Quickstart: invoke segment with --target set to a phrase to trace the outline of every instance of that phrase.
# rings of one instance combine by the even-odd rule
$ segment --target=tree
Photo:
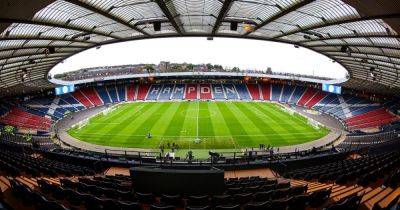
[[[207,63],[206,66],[208,70],[212,70],[213,69],[213,65],[209,63]]]
[[[194,69],[194,65],[190,63],[191,64],[187,64],[187,69],[189,70],[193,70]]]
[[[241,69],[237,67],[233,67],[232,70],[234,72],[239,72],[240,70]]]
[[[149,64],[146,64],[144,67],[145,70],[149,73],[153,73],[154,72],[154,68],[153,65]]]

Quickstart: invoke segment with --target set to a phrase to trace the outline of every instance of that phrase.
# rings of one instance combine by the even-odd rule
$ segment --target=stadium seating
[[[316,93],[315,89],[311,88],[307,88],[307,89],[303,94],[297,103],[297,105],[304,106],[307,104]]]
[[[288,103],[289,99],[292,94],[292,93],[294,90],[295,86],[285,85],[283,87],[283,91],[281,96],[279,100],[279,101],[284,103]]]
[[[109,94],[110,98],[112,102],[112,103],[116,103],[120,102],[118,95],[117,90],[114,84],[113,84],[106,86],[106,89]]]
[[[204,100],[208,100],[212,99],[212,95],[211,86],[210,84],[200,84],[200,99]]]
[[[327,94],[326,92],[318,91],[305,105],[306,107],[311,108],[324,98],[328,95]]]
[[[326,164],[317,165],[306,168],[299,169],[289,172],[285,176],[297,179],[302,179],[309,180],[316,179],[320,182],[325,182],[334,180],[338,184],[345,184],[349,182],[357,180],[359,185],[366,186],[372,182],[375,182],[380,175],[384,174],[388,174],[388,172],[398,167],[400,163],[400,156],[398,152],[390,152],[377,155],[364,156],[360,158],[354,159],[348,159]],[[381,167],[377,167],[378,164]]]
[[[251,96],[253,100],[259,100],[261,99],[260,94],[260,89],[258,84],[247,84],[247,87]]]
[[[118,97],[118,101],[121,102],[127,101],[127,94],[126,92],[128,91],[126,91],[128,87],[128,85],[116,85],[115,87],[117,91]]]
[[[269,84],[262,84],[261,86],[261,90],[263,98],[263,100],[266,100],[267,101],[271,99],[271,85]]]
[[[305,87],[300,86],[296,86],[295,89],[292,94],[289,98],[288,103],[291,104],[297,104],[297,102],[298,102],[300,98],[303,94],[306,89]]]
[[[161,92],[163,85],[157,84],[152,84],[147,94],[146,100],[157,100]]]
[[[32,129],[48,131],[50,129],[51,125],[51,120],[45,117],[40,116],[29,113],[24,111],[24,110],[17,108],[12,108],[7,114],[0,118],[0,122],[7,125],[11,125],[16,127]]]
[[[234,84],[236,90],[240,98],[240,99],[245,100],[251,100],[251,97],[247,88],[246,85],[242,84]]]
[[[120,89],[123,88],[125,92],[125,97],[126,101],[134,101],[135,99],[136,92],[136,88],[134,87],[137,87],[133,84],[129,84],[127,85],[122,85],[118,86]],[[121,98],[121,93],[120,96]]]
[[[93,88],[86,88],[82,90],[82,94],[83,94],[91,101],[93,105],[97,106],[101,105],[105,103],[100,97],[97,91]],[[110,102],[109,98],[106,102]],[[104,92],[103,92],[104,94],[106,93]]]
[[[77,110],[81,110],[85,108],[80,102],[71,95],[69,94],[65,94],[60,96],[60,106],[67,106],[71,108],[73,108]]]
[[[94,106],[94,105],[80,90],[76,90],[76,91],[72,93],[72,96],[87,108]]]
[[[85,94],[88,96],[91,101],[93,101],[96,106],[104,104],[111,104],[112,102],[110,95],[105,86],[98,86],[94,88],[88,88]]]
[[[162,89],[158,98],[158,100],[170,100],[175,86],[172,84],[165,84]]]
[[[185,99],[190,100],[197,99],[198,97],[198,85],[196,84],[188,84],[186,85],[185,94]]]
[[[230,100],[234,100],[239,99],[239,96],[234,85],[232,84],[225,84],[221,85],[223,86],[226,97],[226,99]]]
[[[137,100],[145,100],[148,92],[150,88],[150,85],[146,84],[140,84],[138,87]]]
[[[42,117],[47,117],[53,120],[58,120],[64,117],[65,113],[78,111],[86,108],[124,101],[145,100],[181,100],[186,99],[193,100],[197,99],[208,100],[212,99],[217,100],[236,100],[240,99],[247,100],[258,100],[262,99],[291,104],[317,110],[331,115],[345,123],[348,129],[352,130],[373,127],[377,127],[400,120],[397,116],[393,114],[393,110],[398,104],[394,101],[388,102],[384,104],[373,103],[363,98],[347,95],[339,95],[320,91],[309,87],[272,84],[200,84],[155,84],[151,85],[145,84],[117,84],[102,86],[81,88],[70,94],[62,95],[58,97],[36,98],[24,102],[18,107],[25,112]],[[12,107],[17,105],[2,103],[0,107],[4,116]],[[10,116],[13,119],[7,120],[3,119],[3,122],[12,122],[19,127],[24,124]]]
[[[226,99],[226,96],[223,88],[221,84],[212,84],[213,99],[220,100]]]
[[[271,85],[272,90],[271,93],[272,93],[271,97],[271,101],[279,101],[279,99],[280,99],[283,88],[283,86],[281,85]]]
[[[183,99],[185,94],[185,85],[183,84],[175,84],[174,90],[173,90],[172,94],[171,99]]]

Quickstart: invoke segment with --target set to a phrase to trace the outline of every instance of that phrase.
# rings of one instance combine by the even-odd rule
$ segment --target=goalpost
[[[320,129],[322,125],[317,121],[294,110],[289,107],[288,107],[281,105],[280,104],[281,109],[287,113],[288,113],[293,116],[294,115],[296,114],[301,116],[305,118],[306,120],[307,118],[307,123],[317,129]]]
[[[81,121],[76,125],[78,129],[81,129],[89,123],[89,119],[87,118]]]
[[[118,105],[114,105],[112,106],[111,106],[102,111],[101,114],[103,114],[105,116],[109,114],[109,113],[114,111],[115,109],[116,111],[116,106]]]
[[[310,118],[306,118],[308,119],[308,124],[312,126],[317,129],[320,129],[321,124],[318,122]]]
[[[117,106],[118,105],[115,105],[108,107],[104,110],[94,115],[84,119],[80,121],[72,126],[74,128],[81,129],[88,124],[89,124],[90,119],[91,119],[100,115],[106,116],[107,115],[115,110],[116,110]]]

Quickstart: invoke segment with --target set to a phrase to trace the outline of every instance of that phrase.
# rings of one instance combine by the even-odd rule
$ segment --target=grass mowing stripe
[[[151,114],[147,115],[142,115],[141,119],[139,119],[134,121],[138,121],[140,120],[141,123],[137,122],[138,124],[135,129],[131,130],[132,135],[126,138],[123,143],[126,144],[130,144],[129,140],[130,141],[137,141],[134,143],[138,143],[141,147],[145,146],[149,146],[149,144],[153,143],[153,144],[158,145],[158,143],[154,143],[155,142],[155,138],[151,139],[151,141],[143,142],[146,137],[146,136],[157,121],[161,118],[164,113],[165,115],[165,111],[171,104],[169,103],[157,103],[151,108],[155,108],[152,110]],[[143,135],[143,137],[137,137],[141,135]]]
[[[274,104],[268,104],[264,103],[263,105],[259,104],[253,104],[261,109],[258,109],[262,111],[267,115],[269,116],[276,122],[278,122],[283,120],[287,121],[286,120],[290,119],[290,115],[289,114],[285,115],[277,116],[280,115],[276,113],[282,113],[283,111],[281,110],[273,109]],[[289,133],[296,133],[296,137],[299,138],[299,137],[302,139],[307,139],[307,136],[303,134],[294,126],[290,124],[288,124],[284,126],[277,124],[277,125],[285,130]]]
[[[279,106],[270,103],[248,102],[215,102],[197,101],[185,102],[140,103],[131,103],[118,105],[117,109],[106,115],[94,118],[85,126],[81,129],[70,129],[69,134],[85,141],[96,144],[121,147],[158,148],[161,142],[176,142],[182,150],[189,148],[198,150],[206,154],[209,149],[227,149],[256,147],[261,143],[279,146],[287,143],[293,145],[320,138],[329,131],[324,128],[318,131],[308,124],[306,119],[296,115],[291,115],[282,110]],[[195,143],[197,128],[199,128],[200,143]],[[154,138],[146,139],[146,134],[151,132]]]
[[[177,131],[180,135],[182,132],[180,131],[182,131],[184,123],[184,120],[186,116],[186,111],[189,105],[189,103],[181,102],[183,103],[179,103],[178,109],[176,111],[173,115],[173,116],[168,126],[164,132],[163,136],[172,136],[177,135]],[[165,145],[169,142],[171,145],[173,141],[170,140],[172,139],[167,138],[163,138],[161,144]]]
[[[230,129],[229,129],[226,121],[222,114],[218,108],[217,103],[213,102],[208,102],[207,104],[208,108],[210,111],[210,117],[211,123],[209,126],[213,128],[214,136],[215,140],[217,140],[221,145],[222,143],[221,148],[226,148],[229,146],[232,148],[236,148],[236,144],[232,137],[232,135]]]
[[[120,122],[122,123],[117,124],[109,125],[110,129],[105,129],[104,127],[101,129],[96,130],[95,133],[99,133],[99,135],[90,135],[89,138],[93,139],[93,138],[102,143],[102,145],[107,145],[111,146],[120,145],[120,137],[118,137],[112,134],[119,133],[121,133],[124,128],[129,126],[129,122],[131,122],[134,118],[139,116],[144,113],[146,113],[147,110],[153,106],[151,104],[147,104],[143,106],[140,110],[141,111],[136,111],[138,106],[136,105],[138,104],[130,104],[129,108],[123,111],[124,115],[124,120]],[[93,132],[82,130],[82,132],[79,132],[78,135],[84,135],[88,133],[93,133]],[[100,134],[103,133],[103,135]],[[105,118],[107,117],[106,115]]]
[[[304,123],[304,121],[297,121],[296,126],[292,126],[291,123],[284,127],[287,131],[287,132],[291,132],[296,133],[296,139],[301,142],[305,140],[315,139],[315,137],[319,137],[321,135],[316,135],[309,132],[320,133],[310,125]],[[281,110],[277,105],[273,104],[264,104],[264,106],[260,105],[260,107],[265,108],[268,106],[269,110],[273,110],[274,111],[270,113],[270,115],[274,120],[284,119],[283,118],[289,121],[293,118],[291,115]],[[306,130],[302,130],[297,128],[303,124],[309,128]],[[303,132],[308,132],[307,134],[303,134]],[[268,110],[267,109],[263,109],[266,110]]]
[[[212,115],[210,112],[210,109],[207,102],[199,102],[199,114],[198,112],[199,120],[198,128],[199,132],[199,138],[204,139],[202,136],[214,136],[214,129],[212,125],[211,119]],[[220,144],[221,144],[220,140],[213,138],[206,138],[204,144],[202,144],[202,148],[205,149],[209,149],[214,147],[212,146],[220,147],[219,143]]]
[[[140,109],[138,106],[133,107],[133,110],[129,110],[126,114],[126,119],[124,116],[124,119],[119,125],[114,127],[109,131],[107,133],[108,135],[118,133],[128,134],[132,133],[132,129],[136,127],[137,127],[137,125],[141,120],[142,116],[144,116],[157,110],[156,104],[149,103],[145,103]],[[109,138],[110,143],[121,144],[125,143],[123,139],[120,138],[122,137],[116,136],[112,136],[110,140]]]
[[[250,109],[248,104],[246,103],[242,103],[238,102],[240,103],[234,103],[234,105],[238,107],[240,111],[242,111],[247,117],[247,118],[251,120],[255,126],[256,126],[266,135],[272,132],[279,134],[278,132],[275,132],[273,126],[271,126],[267,123],[266,123],[262,117],[258,115],[251,109]],[[270,139],[272,139],[279,142],[279,145],[275,145],[273,146],[286,145],[288,142],[280,135],[276,135],[266,137],[268,136],[260,137],[263,139],[260,139],[262,143],[263,140],[267,142]]]
[[[190,146],[194,140],[195,139],[197,122],[196,124],[197,110],[197,103],[193,101],[189,101],[191,102],[185,102],[189,104],[188,105],[187,109],[183,111],[185,116],[184,120],[183,121],[183,126],[180,134],[179,135],[179,140],[187,143],[187,148],[190,148]]]
[[[243,135],[247,134],[245,130],[240,122],[236,117],[230,110],[226,102],[216,102],[217,106],[223,117],[232,135]],[[253,145],[253,141],[250,137],[246,135],[247,136],[240,136],[233,138],[237,145],[238,145],[246,147],[246,146]]]
[[[313,125],[308,124],[308,119],[298,114],[290,115],[287,113],[283,111],[281,111],[278,113],[284,114],[291,117],[288,117],[288,120],[294,122],[298,124],[297,129],[297,130],[301,130],[309,133],[311,134],[307,134],[309,140],[311,138],[315,139],[320,138],[326,135],[327,134],[327,130],[325,128],[317,129],[312,126]],[[274,105],[274,107],[272,107],[276,110],[280,110],[281,109],[278,105]],[[314,132],[315,133],[310,133],[310,132]]]
[[[99,129],[103,129],[107,122],[111,122],[109,121],[113,119],[112,118],[110,119],[111,116],[119,117],[122,114],[120,113],[125,113],[126,110],[129,109],[129,106],[119,106],[116,111],[116,113],[112,112],[107,115],[103,115],[101,114],[94,117],[90,119],[90,126],[84,131],[91,132],[98,131]]]

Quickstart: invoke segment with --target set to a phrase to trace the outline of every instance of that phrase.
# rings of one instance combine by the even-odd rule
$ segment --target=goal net
[[[320,129],[320,125],[322,125],[320,123],[310,118],[308,118],[308,124],[312,126],[317,129]]]
[[[81,121],[76,125],[78,129],[81,129],[89,123],[89,119],[88,118]]]
[[[292,109],[288,107],[282,105],[278,106],[282,109],[281,110],[291,115],[294,115],[296,112]]]
[[[116,105],[112,106],[111,106],[102,111],[101,113],[105,116],[114,111],[115,109],[116,111]]]

